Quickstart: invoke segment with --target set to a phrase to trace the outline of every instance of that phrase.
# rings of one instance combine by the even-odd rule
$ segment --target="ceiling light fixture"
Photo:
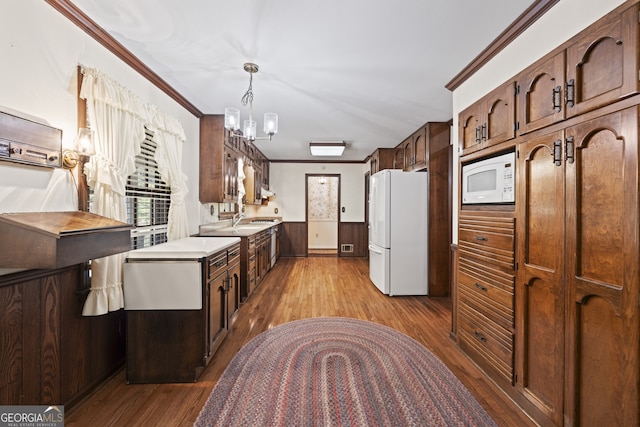
[[[345,147],[344,141],[313,141],[309,143],[310,152],[312,156],[340,156],[343,154]]]
[[[266,139],[271,140],[272,136],[278,132],[278,115],[275,113],[264,113],[264,126],[263,130],[267,137],[256,137],[256,123],[253,119],[252,114],[252,105],[253,99],[252,84],[253,74],[258,73],[259,67],[253,63],[244,63],[243,69],[250,74],[250,80],[248,89],[245,93],[241,100],[243,106],[249,105],[249,120],[244,120],[243,133],[244,137],[252,141],[258,139]],[[237,134],[240,122],[240,111],[236,108],[225,108],[225,128]]]

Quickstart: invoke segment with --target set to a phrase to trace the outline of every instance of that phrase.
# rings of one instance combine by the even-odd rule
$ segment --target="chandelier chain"
[[[242,98],[241,101],[242,105],[245,106],[249,103],[253,104],[252,103],[253,101],[252,82],[253,74],[254,73],[250,72],[250,81],[249,86],[246,92]]]

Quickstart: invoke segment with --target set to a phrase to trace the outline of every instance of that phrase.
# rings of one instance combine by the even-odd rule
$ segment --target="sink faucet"
[[[245,216],[245,214],[239,212],[235,214],[234,215],[232,219],[232,225],[234,229],[238,224]]]

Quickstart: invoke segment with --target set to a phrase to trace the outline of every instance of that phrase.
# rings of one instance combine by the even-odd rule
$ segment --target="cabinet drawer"
[[[238,262],[239,262],[240,256],[240,246],[239,244],[231,247],[227,250],[228,264],[228,265],[232,265]]]
[[[493,263],[483,263],[467,256],[460,258],[458,265],[459,276],[459,280],[465,280],[469,283],[479,282],[485,285],[490,285],[491,287],[499,289],[510,295],[514,295],[514,287],[515,271],[505,272]]]
[[[472,285],[460,281],[459,294],[459,301],[461,305],[466,305],[472,308],[506,330],[513,330],[515,323],[513,305],[513,297],[501,291],[494,289],[495,294],[505,294],[507,300],[510,305],[503,305],[495,299],[492,299],[488,292],[478,290],[474,285],[484,286],[476,282]],[[488,285],[485,289],[492,289]]]
[[[513,250],[508,251],[471,244],[465,241],[459,240],[459,254],[461,262],[465,261],[480,263],[495,269],[499,269],[505,273],[511,273],[514,271],[515,263],[515,254]]]
[[[461,223],[459,231],[459,240],[483,247],[493,248],[508,251],[513,251],[514,245],[514,237],[513,233],[507,234],[498,233],[477,227],[475,228],[468,228]]]
[[[513,333],[501,327],[469,306],[461,304],[458,317],[459,327],[458,335],[460,347],[471,356],[481,366],[499,374],[511,384],[513,379]]]
[[[227,264],[227,252],[226,250],[211,256],[208,260],[207,276],[208,280],[210,280],[216,277],[222,272],[226,270]]]

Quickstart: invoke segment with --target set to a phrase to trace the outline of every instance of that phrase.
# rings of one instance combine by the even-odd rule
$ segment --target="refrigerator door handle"
[[[378,254],[382,254],[383,252],[379,249],[373,246],[374,245],[369,245],[369,250],[373,252]]]

